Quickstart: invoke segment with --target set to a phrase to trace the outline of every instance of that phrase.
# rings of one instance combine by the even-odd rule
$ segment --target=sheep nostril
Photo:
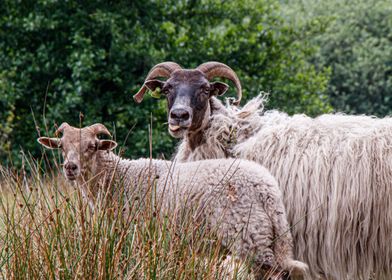
[[[73,163],[69,163],[65,164],[65,166],[66,170],[73,171],[75,171],[77,169],[77,165]]]
[[[190,115],[188,111],[183,109],[176,109],[171,111],[170,116],[171,118],[180,121],[187,121],[190,117]]]

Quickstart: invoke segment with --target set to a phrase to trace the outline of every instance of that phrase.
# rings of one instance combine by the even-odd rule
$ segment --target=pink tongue
[[[175,131],[179,129],[180,127],[181,126],[173,125],[169,125],[170,130]]]

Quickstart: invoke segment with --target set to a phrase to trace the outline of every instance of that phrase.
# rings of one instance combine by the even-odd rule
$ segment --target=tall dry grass
[[[246,263],[236,261],[236,257],[227,257],[227,252],[213,231],[207,230],[203,223],[195,224],[192,214],[192,209],[184,209],[181,213],[174,216],[162,213],[152,191],[144,197],[133,196],[129,200],[129,211],[118,211],[121,207],[118,202],[103,199],[96,204],[93,212],[83,199],[79,190],[67,183],[61,174],[58,162],[51,168],[43,168],[43,160],[36,161],[31,158],[25,161],[30,170],[28,176],[23,168],[16,172],[0,168],[1,193],[0,198],[0,279],[250,279]]]

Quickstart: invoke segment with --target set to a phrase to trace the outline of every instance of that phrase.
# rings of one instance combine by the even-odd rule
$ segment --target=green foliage
[[[290,2],[285,6],[289,16],[298,26],[314,21],[323,21],[327,27],[325,31],[311,40],[314,45],[319,46],[319,50],[310,61],[321,67],[330,67],[332,71],[331,79],[328,86],[328,92],[332,105],[336,110],[351,113],[384,116],[392,113],[392,6],[390,0],[365,0],[345,1],[333,0],[328,1],[300,0]]]
[[[116,128],[116,137],[122,143],[131,128],[132,130],[124,146],[131,146],[126,156],[148,156],[148,124],[152,121],[154,156],[162,154],[169,158],[173,150],[173,141],[166,131],[166,118],[165,101],[148,98],[139,106],[132,101],[132,95],[141,85],[146,74],[154,64],[168,60],[176,61],[188,69],[209,60],[223,61],[237,71],[244,87],[245,98],[255,96],[262,90],[271,92],[269,106],[290,112],[320,113],[331,109],[324,94],[327,82],[328,72],[324,69],[318,70],[307,62],[307,57],[313,53],[313,48],[298,39],[316,33],[318,29],[297,30],[289,26],[279,15],[279,6],[276,0],[252,0],[230,1],[207,0],[199,1],[97,1],[58,1],[52,0],[22,1],[4,0],[0,8],[0,157],[6,160],[8,152],[18,164],[18,152],[21,147],[37,155],[40,149],[33,139],[46,130],[52,134],[55,126],[65,120],[74,126],[80,123],[79,112],[83,112],[85,125],[100,121],[111,129]]]

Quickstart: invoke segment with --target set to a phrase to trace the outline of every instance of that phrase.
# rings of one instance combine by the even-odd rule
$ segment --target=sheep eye
[[[88,149],[94,151],[96,150],[96,145],[94,144],[89,144]]]
[[[173,87],[170,85],[166,85],[161,89],[161,93],[164,95],[169,95],[172,91]]]
[[[168,88],[163,88],[161,92],[163,95],[168,95],[170,93],[170,89]]]
[[[202,94],[209,95],[210,93],[210,89],[207,87],[202,87],[200,91]]]

